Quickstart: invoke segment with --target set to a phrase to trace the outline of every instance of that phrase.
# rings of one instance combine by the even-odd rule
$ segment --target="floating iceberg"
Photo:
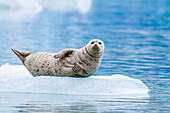
[[[102,76],[92,76],[88,78],[81,78],[61,77],[56,77],[46,76],[34,77],[28,72],[24,66],[14,65],[5,64],[0,67],[0,92],[12,92],[33,93],[48,93],[59,94],[80,95],[128,95],[130,94],[135,95],[146,94],[150,91],[149,90],[145,84],[141,81],[137,79],[133,79],[129,77],[122,75]]]
[[[34,19],[38,14],[42,12],[46,9],[52,11],[60,12],[64,13],[71,12],[78,12],[81,14],[85,14],[89,12],[91,8],[92,4],[92,0],[0,0],[0,20],[5,20],[16,21],[21,22],[19,21],[24,21],[32,19]]]

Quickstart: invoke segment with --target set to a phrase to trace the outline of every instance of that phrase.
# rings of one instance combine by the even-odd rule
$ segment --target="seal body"
[[[65,49],[61,51],[58,53],[37,52],[23,52],[16,50],[12,49],[12,50],[20,59],[24,65],[33,76],[60,76],[67,77],[65,76],[74,77],[88,77],[95,73],[98,69],[101,62],[102,57],[104,50],[104,44],[101,40],[95,39],[93,40],[91,40],[87,45],[80,49]]]

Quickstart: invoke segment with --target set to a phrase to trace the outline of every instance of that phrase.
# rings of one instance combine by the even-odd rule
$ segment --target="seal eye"
[[[91,44],[94,44],[94,42],[91,42]]]
[[[100,45],[103,43],[99,42]]]

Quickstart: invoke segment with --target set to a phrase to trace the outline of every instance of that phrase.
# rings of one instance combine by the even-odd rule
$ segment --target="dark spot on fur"
[[[55,70],[56,74],[58,71],[56,68]]]
[[[51,71],[47,71],[48,76],[49,75],[52,75],[52,72]]]
[[[80,66],[81,65],[84,63],[79,62]]]
[[[58,58],[57,55],[54,55],[54,58],[57,59]]]
[[[51,67],[48,67],[48,70],[51,70]]]
[[[41,68],[44,68],[42,65]]]
[[[37,69],[36,72],[39,72],[39,69]]]

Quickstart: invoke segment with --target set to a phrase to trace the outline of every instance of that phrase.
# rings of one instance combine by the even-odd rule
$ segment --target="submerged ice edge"
[[[146,85],[140,80],[131,78],[123,75],[102,76],[92,76],[88,78],[81,78],[61,77],[54,77],[48,76],[32,77],[31,75],[26,69],[24,66],[17,65],[13,65],[5,64],[0,67],[0,92],[12,92],[33,93],[47,93],[58,94],[79,95],[130,95],[143,95],[147,96],[149,91],[150,91]]]

